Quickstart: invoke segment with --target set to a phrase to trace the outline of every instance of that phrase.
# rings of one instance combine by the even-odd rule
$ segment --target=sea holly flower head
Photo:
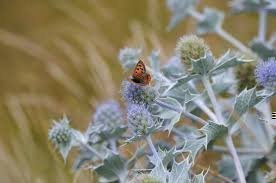
[[[126,48],[121,49],[119,53],[118,58],[122,66],[125,70],[128,70],[134,67],[135,65],[139,60],[141,53],[142,50],[140,49],[130,48],[126,47]]]
[[[176,48],[176,53],[181,59],[182,63],[186,66],[188,70],[191,69],[192,61],[193,60],[197,60],[205,56],[207,51],[209,51],[209,48],[207,44],[205,44],[204,40],[194,35],[188,35],[190,36],[185,36],[181,37],[177,43]]]
[[[141,86],[137,84],[133,83],[129,81],[123,81],[122,86],[122,94],[124,101],[128,104],[136,104],[148,106],[154,101],[158,94],[156,90],[151,87],[147,86]]]
[[[123,114],[119,104],[115,101],[114,100],[110,100],[98,106],[95,113],[93,117],[93,121],[95,124],[96,125],[101,125],[104,129],[102,130],[106,130],[111,129],[115,126],[117,126],[121,124],[123,120]]]
[[[264,87],[271,88],[276,88],[276,62],[275,58],[270,58],[270,59],[257,65],[255,72],[255,76],[258,84]]]
[[[73,142],[73,131],[71,127],[69,125],[69,121],[65,115],[62,119],[58,121],[54,121],[54,125],[53,126],[49,131],[48,137],[51,143],[55,145],[60,151],[65,160],[72,146]]]
[[[255,64],[251,63],[247,63],[249,64],[242,64],[236,67],[235,71],[235,75],[237,80],[237,91],[240,92],[244,90],[246,88],[250,89],[256,86],[256,81],[254,73],[255,71]]]
[[[144,136],[148,134],[149,133],[148,129],[154,126],[154,121],[150,113],[146,108],[144,105],[141,105],[133,104],[128,107],[127,116],[128,124],[130,128],[137,136]]]

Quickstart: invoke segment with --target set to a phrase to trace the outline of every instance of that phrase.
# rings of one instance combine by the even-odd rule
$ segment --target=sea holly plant
[[[98,105],[86,131],[81,132],[71,127],[69,120],[66,116],[60,120],[54,121],[53,127],[49,131],[49,140],[58,149],[65,161],[71,149],[77,148],[79,153],[73,166],[74,170],[94,171],[97,175],[99,182],[168,183],[237,182],[254,182],[258,183],[275,181],[275,164],[276,159],[275,124],[270,117],[270,102],[276,93],[276,60],[272,56],[275,51],[273,45],[260,38],[256,39],[261,45],[249,48],[230,35],[222,27],[224,14],[211,8],[206,8],[203,14],[196,11],[197,1],[168,0],[167,5],[173,16],[169,24],[169,29],[173,28],[188,16],[194,17],[198,22],[197,34],[215,33],[221,36],[238,48],[238,50],[226,50],[217,58],[213,55],[212,48],[202,38],[192,34],[183,35],[176,43],[173,56],[166,61],[161,60],[158,50],[154,50],[146,59],[141,58],[143,49],[127,47],[120,50],[118,60],[125,72],[137,71],[135,67],[139,60],[144,60],[145,67],[139,66],[142,75],[136,80],[129,78],[122,79],[122,83],[120,88],[121,102],[110,99]],[[241,1],[234,6],[248,7],[254,11],[265,10],[270,12],[273,7],[273,2],[267,1],[263,4],[256,1]],[[209,152],[214,152],[220,155],[219,160],[207,165],[198,159],[202,156],[209,156]],[[152,79],[150,83],[143,83],[144,76],[150,74]],[[241,13],[249,8],[240,8]]]

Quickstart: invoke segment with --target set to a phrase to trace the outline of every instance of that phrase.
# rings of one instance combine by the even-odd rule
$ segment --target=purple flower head
[[[135,134],[139,136],[143,136],[148,134],[148,129],[154,125],[154,122],[152,117],[150,113],[146,108],[146,106],[133,104],[128,107],[127,116],[128,124]]]
[[[93,118],[94,125],[99,125],[103,127],[102,131],[103,130],[106,130],[111,129],[123,122],[123,115],[119,105],[116,101],[110,100],[98,106],[94,115]]]
[[[134,104],[145,105],[146,107],[154,101],[157,95],[157,93],[153,88],[145,86],[141,86],[131,82],[127,81],[123,81],[122,86],[122,94],[123,98],[128,105],[130,104]]]
[[[260,63],[261,64],[257,65],[255,72],[255,76],[258,84],[264,87],[267,87],[276,88],[276,62],[275,58],[269,58],[268,61]]]

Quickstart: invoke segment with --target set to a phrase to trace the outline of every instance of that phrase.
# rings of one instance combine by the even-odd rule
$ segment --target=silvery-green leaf
[[[156,72],[160,72],[160,63],[159,58],[160,50],[154,50],[149,57],[150,65],[153,71]]]
[[[61,144],[59,147],[59,151],[61,154],[65,162],[69,153],[72,148],[72,143],[68,143],[66,144]]]
[[[93,169],[97,172],[98,175],[102,177],[106,180],[110,181],[121,180],[125,180],[126,177],[128,172],[127,171],[127,163],[126,159],[125,159],[119,155],[114,154],[110,154],[104,161],[103,164],[100,165]]]
[[[214,59],[211,53],[210,52],[206,52],[205,56],[201,58],[200,58],[197,60],[192,60],[192,68],[191,72],[194,74],[205,75],[209,73],[209,71],[213,69],[214,65]]]
[[[189,158],[188,158],[183,161],[179,163],[178,163],[174,161],[171,172],[169,174],[168,179],[168,183],[190,183],[190,180],[189,171],[191,167],[191,163],[189,163]]]
[[[236,98],[234,106],[234,109],[231,114],[228,120],[227,119],[228,124],[230,124],[240,119],[244,113],[254,106],[266,98],[267,96],[256,95],[256,88],[253,88],[248,90],[246,89],[244,89]]]
[[[170,131],[168,132],[170,133],[176,123],[180,121],[181,117],[181,113],[178,113],[170,119],[170,121],[169,125],[166,126],[165,129],[166,130]]]
[[[203,19],[199,21],[198,25],[197,26],[197,33],[200,34],[204,34],[212,32],[215,32],[217,28],[221,27],[223,20],[224,16],[223,13],[215,9],[209,8],[205,8],[203,14]]]
[[[190,153],[191,156],[193,161],[194,161],[199,151],[204,147],[206,142],[206,139],[203,135],[203,137],[195,139],[189,139],[185,140],[184,145],[182,149],[178,150],[180,152],[185,152]]]
[[[164,169],[162,165],[160,164],[162,163],[159,164],[153,168],[150,174],[151,176],[157,179],[163,183],[166,183],[167,173],[169,173],[165,170]]]
[[[207,145],[212,141],[223,136],[228,133],[228,128],[226,126],[217,124],[212,122],[208,122],[208,124],[207,124],[200,129],[200,130],[204,135],[205,133],[205,139],[206,139],[205,143],[205,147],[207,150]]]
[[[98,134],[101,139],[102,140],[98,141],[98,143],[104,141],[111,139],[112,139],[116,138],[115,139],[120,137],[126,132],[127,128],[126,126],[118,126],[112,129],[113,130],[100,131],[99,134]]]
[[[247,181],[251,183],[264,183],[266,181],[265,178],[265,177],[263,172],[259,170],[255,170],[255,171],[250,172],[248,176],[247,177]]]
[[[177,82],[174,87],[178,87],[180,85],[187,84],[190,80],[200,77],[200,75],[198,74],[188,74],[190,75],[186,75],[177,79]]]
[[[177,56],[172,56],[165,65],[164,64],[161,70],[164,75],[165,76],[170,79],[172,80],[176,80],[176,79],[181,77],[185,75],[185,66],[181,63],[181,59]]]
[[[177,100],[170,97],[165,97],[167,98],[159,98],[156,100],[156,104],[158,104],[162,109],[158,115],[158,117],[162,118],[163,119],[170,119],[174,117],[176,115],[182,112],[182,107],[180,103]],[[180,111],[176,111],[171,109],[170,110],[168,106],[172,107],[179,110]]]
[[[192,183],[205,183],[205,176],[207,175],[208,171],[204,174],[204,171],[201,172],[201,173],[194,176]]]
[[[172,149],[168,150],[163,150],[159,149],[158,152],[159,156],[163,163],[164,167],[168,167],[166,166],[174,159],[176,155],[175,150],[173,147]],[[159,161],[160,160],[156,159],[156,157],[152,155],[153,156],[149,156],[149,159],[152,164],[156,166],[157,166]]]
[[[245,121],[244,122],[246,126],[246,128],[242,128],[242,134],[241,132],[243,142],[246,147],[259,149],[261,150],[262,149],[266,152],[270,152],[273,147],[274,142],[273,129],[265,122],[259,117],[255,115],[250,115],[248,114]]]
[[[229,51],[227,51],[223,56],[219,58],[214,67],[210,72],[210,73],[214,73],[218,72],[222,70],[228,69],[228,68],[236,66],[236,65],[252,61],[250,60],[246,60],[240,56]]]
[[[185,85],[181,85],[178,87],[176,87],[167,92],[167,96],[171,97],[176,99],[183,104],[187,103],[191,101],[200,96],[199,94],[191,92],[191,90],[188,86],[184,84]]]
[[[189,15],[189,10],[194,8],[198,1],[199,0],[184,0],[186,1],[180,0],[167,0],[167,6],[170,11],[172,14],[172,16],[169,24],[167,28],[169,31],[173,29],[177,24],[183,20],[184,20],[185,17]]]
[[[272,57],[276,57],[276,50],[270,47],[268,44],[257,41],[259,40],[254,40],[251,44],[251,49],[259,55],[264,61],[268,60],[268,58]]]

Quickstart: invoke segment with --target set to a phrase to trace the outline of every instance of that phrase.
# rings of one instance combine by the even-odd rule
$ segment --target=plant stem
[[[201,124],[204,125],[208,123],[204,120],[198,117],[197,116],[185,111],[181,109],[176,108],[173,106],[167,104],[160,101],[156,101],[156,104],[160,105],[162,107],[178,112],[183,114],[182,115]]]
[[[241,154],[254,154],[263,155],[267,153],[268,152],[263,151],[263,150],[248,148],[239,148],[235,150],[238,152],[236,153]],[[228,149],[224,147],[220,146],[215,146],[217,145],[213,146],[212,150],[216,152],[223,153],[229,153]]]
[[[84,142],[79,141],[80,144],[88,150],[97,156],[102,160],[104,160],[105,157],[95,149],[87,144],[83,143]]]
[[[212,104],[216,115],[218,119],[218,123],[223,124],[224,122],[221,110],[220,111],[220,107],[217,102],[216,97],[209,80],[208,76],[203,76],[202,79],[203,84],[207,92]]]
[[[118,153],[117,149],[116,140],[114,139],[110,139],[109,141],[110,147],[114,153]]]
[[[146,138],[148,144],[152,152],[154,157],[156,158],[154,159],[157,159],[161,165],[164,171],[166,170],[163,165],[163,163],[156,150],[153,143],[150,135],[149,134]]]
[[[265,42],[266,38],[266,34],[267,18],[267,11],[265,9],[261,9],[259,12],[259,24],[258,37],[259,41],[264,42]]]
[[[246,183],[245,177],[237,152],[233,143],[232,138],[230,134],[228,134],[228,136],[226,138],[226,144],[231,155],[234,161],[234,162],[239,179],[240,183]],[[216,115],[220,123],[224,124],[224,119],[221,112],[220,107],[217,102],[215,95],[210,83],[208,76],[203,76],[202,79],[203,84],[205,88],[206,89],[212,104]]]
[[[230,153],[234,161],[235,167],[236,167],[236,171],[237,171],[240,182],[241,183],[246,183],[245,177],[242,167],[241,163],[236,150],[231,137],[229,134],[226,138],[226,143]]]
[[[216,33],[230,43],[234,46],[236,47],[243,52],[247,53],[251,53],[251,50],[238,40],[237,39],[227,32],[221,27],[217,27],[215,30]],[[202,14],[198,12],[193,9],[189,11],[190,16],[191,16],[197,20],[197,21],[201,21],[203,19],[203,15]]]
[[[243,52],[248,53],[252,53],[252,51],[241,42],[234,37],[223,29],[222,27],[218,27],[217,29],[216,27],[216,33],[230,43],[237,48]]]

